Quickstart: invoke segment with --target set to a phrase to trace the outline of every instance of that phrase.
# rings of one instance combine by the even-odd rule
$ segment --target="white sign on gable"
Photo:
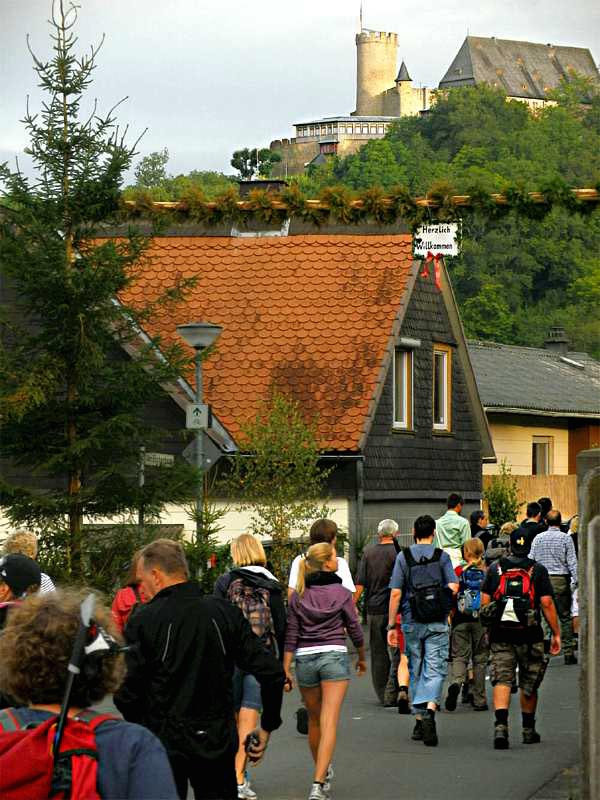
[[[433,223],[420,226],[414,234],[413,243],[413,251],[415,256],[421,256],[425,257],[430,253],[434,256],[438,255],[455,256],[459,255],[459,248],[457,239],[458,233],[458,223]]]

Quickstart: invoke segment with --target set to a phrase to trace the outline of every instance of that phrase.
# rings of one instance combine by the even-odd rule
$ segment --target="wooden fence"
[[[563,519],[568,519],[577,513],[577,475],[546,475],[524,476],[517,475],[513,476],[516,480],[518,485],[518,495],[522,505],[520,510],[519,519],[524,515],[526,503],[541,497],[550,497],[553,502],[553,506],[561,511]],[[483,475],[483,487],[485,492],[491,482],[493,475]]]

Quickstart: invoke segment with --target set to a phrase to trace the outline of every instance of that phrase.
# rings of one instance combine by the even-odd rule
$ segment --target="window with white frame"
[[[550,436],[533,436],[532,443],[532,475],[545,475],[552,474],[553,470],[553,461],[554,437]]]
[[[393,415],[393,428],[401,430],[413,430],[413,351],[404,349],[396,348],[394,354],[394,368],[393,372],[394,392]]]
[[[452,355],[450,347],[446,345],[434,344],[433,351],[433,429],[439,431],[451,431],[451,380],[452,370],[451,359]]]

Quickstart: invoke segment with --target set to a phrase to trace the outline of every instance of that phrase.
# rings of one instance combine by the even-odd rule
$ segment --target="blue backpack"
[[[481,605],[481,586],[485,577],[485,572],[477,567],[467,566],[463,571],[460,577],[459,590],[457,600],[458,611],[462,614],[473,617],[474,620],[479,616]]]

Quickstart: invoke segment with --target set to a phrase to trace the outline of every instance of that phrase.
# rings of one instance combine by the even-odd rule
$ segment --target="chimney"
[[[554,326],[550,328],[544,344],[545,349],[558,354],[566,354],[569,349],[569,340],[566,334],[565,329],[561,326]]]

